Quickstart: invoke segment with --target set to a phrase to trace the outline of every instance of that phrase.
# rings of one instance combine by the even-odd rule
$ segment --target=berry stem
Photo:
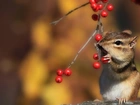
[[[105,8],[106,8],[108,4],[111,0],[108,0],[107,4],[106,2],[105,5],[101,11],[100,11],[98,15],[99,16],[98,23],[99,27],[100,25],[100,30],[102,34],[104,30],[103,31],[104,28],[100,18],[101,18],[101,15],[100,15],[103,10],[105,10]]]
[[[105,9],[110,1],[110,0],[105,4],[105,5],[103,9],[100,11],[98,15],[99,17],[96,29],[95,30],[93,33],[82,47],[77,53],[73,60],[72,61],[67,68],[67,69],[71,67],[73,65],[71,64],[75,64],[74,63],[82,50],[85,48],[90,41],[95,35],[95,34],[100,32],[103,33],[103,25],[100,19],[101,15],[100,17],[101,12]],[[50,24],[56,25],[58,23],[64,18],[73,12],[80,8],[85,6],[89,4],[91,2],[88,2],[70,11],[62,17],[59,19],[55,21],[54,21],[51,23]],[[98,54],[102,54],[100,52],[100,51],[96,45],[95,43],[95,46],[97,50]],[[101,59],[101,55],[100,55],[99,56],[99,61]]]
[[[103,32],[103,25],[100,18],[101,18],[100,14],[98,14],[99,19],[98,20],[98,24],[97,25],[99,26],[98,33],[100,33],[100,30],[102,34]]]
[[[70,11],[62,17],[59,19],[50,23],[51,24],[56,25],[58,23],[67,16],[73,12],[89,4],[89,2],[88,2],[84,4],[83,4],[80,6]]]
[[[96,29],[86,42],[78,52],[73,60],[69,65],[68,68],[72,67],[71,66],[76,60],[79,55],[79,54],[86,46],[95,35],[96,34],[98,30],[98,25]]]

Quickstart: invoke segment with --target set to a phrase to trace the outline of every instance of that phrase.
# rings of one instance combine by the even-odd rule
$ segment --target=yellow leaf
[[[45,80],[48,76],[47,67],[41,58],[39,54],[38,54],[33,51],[32,51],[24,61],[21,66],[20,74],[23,81],[23,91],[26,97],[27,96],[29,98],[34,98],[39,95],[42,88],[43,84]]]
[[[68,104],[72,102],[70,102],[71,100],[71,95],[70,91],[64,82],[60,84],[58,84],[54,82],[49,85],[46,85],[46,88],[45,86],[42,92],[42,98],[45,103],[45,105],[55,105]]]
[[[75,4],[78,4],[74,1],[76,0],[66,0],[68,1],[62,0],[58,0],[58,4],[62,13],[65,14],[76,7],[78,6]]]
[[[41,18],[35,22],[32,26],[32,40],[35,47],[40,48],[46,48],[50,47],[50,42],[51,40],[50,35],[51,37],[50,32],[50,24],[49,24],[45,21],[46,20],[42,18],[44,17]]]

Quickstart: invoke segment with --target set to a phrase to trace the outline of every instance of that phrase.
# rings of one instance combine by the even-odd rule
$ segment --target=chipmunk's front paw
[[[92,101],[96,102],[100,102],[102,101],[98,99],[96,99]]]
[[[117,100],[119,101],[119,105],[120,104],[126,103],[126,98],[117,98]]]

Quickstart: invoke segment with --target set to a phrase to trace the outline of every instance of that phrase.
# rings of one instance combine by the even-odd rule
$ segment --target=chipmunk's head
[[[108,63],[110,63],[114,68],[117,67],[119,69],[123,68],[125,66],[129,63],[134,59],[134,48],[136,44],[136,40],[137,38],[138,37],[130,35],[133,33],[129,30],[124,30],[126,31],[118,32],[109,32],[104,35],[102,40],[98,43],[97,42],[97,47],[100,49],[101,53],[101,57],[106,57],[108,59]]]

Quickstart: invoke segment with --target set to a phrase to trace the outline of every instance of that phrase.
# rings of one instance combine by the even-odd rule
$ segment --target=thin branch
[[[71,63],[69,65],[67,68],[70,68],[72,64],[74,64],[81,51],[85,48],[90,41],[95,35],[96,33],[100,31],[103,32],[103,27],[102,23],[100,19],[101,16],[100,15],[103,10],[101,10],[98,15],[99,16],[98,23],[96,29],[86,42],[78,52]],[[70,11],[62,17],[59,19],[51,23],[52,24],[56,25],[56,24],[62,20],[64,18],[73,12],[80,8],[85,6],[89,4],[89,2],[86,3]],[[105,5],[103,9],[105,9],[110,0],[105,4]],[[99,54],[100,54],[99,50],[95,44],[95,46],[96,48]]]
[[[98,15],[99,16],[98,23],[96,29],[93,33],[89,38],[85,44],[83,46],[78,52],[73,60],[69,65],[68,68],[70,68],[73,63],[74,65],[74,63],[79,55],[79,54],[86,46],[95,35],[96,33],[100,31],[103,32],[103,27],[102,23],[100,19],[101,15],[100,17],[101,12],[105,9],[107,5],[110,1],[110,0],[105,4],[105,5],[103,9],[103,10],[100,11]],[[99,59],[99,61],[101,57],[100,56],[101,56],[100,51],[96,45],[95,43],[95,47],[99,55]],[[75,10],[76,9],[73,10],[66,14],[66,15],[71,13],[71,12]],[[89,2],[88,3],[89,5]],[[86,2],[86,4],[87,4],[87,3]],[[61,18],[61,20],[62,20],[62,19]]]
[[[106,8],[108,4],[111,0],[109,0],[105,5],[103,9],[100,11],[98,15],[99,17],[98,22],[99,30],[98,34],[99,33],[101,32],[103,35],[104,28],[100,18],[101,18],[101,15],[100,15],[103,10],[105,10],[105,8]],[[97,44],[94,44],[95,47],[97,51],[99,57],[99,61],[101,58],[101,52],[97,46]]]
[[[88,2],[84,4],[83,4],[80,6],[70,11],[62,17],[59,19],[50,23],[51,24],[56,25],[58,23],[67,16],[73,12],[89,4],[89,2]]]
[[[80,50],[79,50],[74,59],[69,65],[68,68],[72,67],[71,66],[76,60],[79,55],[79,54],[86,46],[94,36],[97,32],[97,28],[89,38],[87,41]]]
[[[99,19],[98,20],[98,25],[100,26],[100,30],[102,34],[104,30],[103,31],[104,28],[100,18],[101,18],[101,15],[100,15],[103,10],[105,10],[105,8],[106,8],[108,4],[111,0],[109,0],[105,5],[103,8],[98,14]]]

